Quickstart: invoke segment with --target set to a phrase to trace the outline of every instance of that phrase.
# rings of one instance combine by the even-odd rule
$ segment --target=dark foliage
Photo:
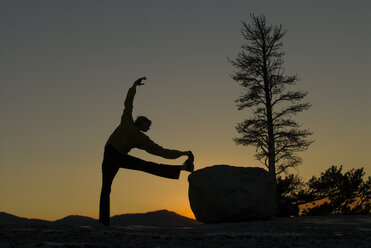
[[[277,212],[277,216],[295,216],[299,215],[299,207],[295,204],[296,200],[296,196],[299,191],[303,189],[304,185],[305,185],[303,181],[298,175],[291,174],[284,177],[280,176],[277,176],[277,188],[276,186],[277,194],[277,205],[278,207]]]
[[[313,177],[309,180],[307,192],[300,192],[306,194],[305,198],[314,200],[327,199],[328,201],[312,208],[304,212],[304,215],[315,215],[338,214],[369,214],[371,209],[371,177],[368,177],[367,181],[362,180],[364,175],[365,175],[364,168],[354,169],[354,168],[347,172],[343,173],[342,171],[343,167],[332,166],[318,177]]]
[[[297,175],[291,174],[288,175],[284,177],[280,176],[277,177],[277,194],[281,196],[286,197],[290,199],[295,199],[299,191],[302,190],[305,184],[301,178]]]
[[[286,169],[294,167],[301,163],[301,158],[294,153],[306,150],[313,141],[307,138],[313,133],[308,130],[300,129],[300,126],[292,117],[298,113],[308,109],[311,104],[300,102],[308,93],[301,91],[290,91],[285,88],[295,84],[298,80],[296,75],[287,76],[284,72],[283,63],[282,39],[286,33],[282,26],[277,26],[267,25],[265,17],[251,15],[252,24],[250,25],[243,22],[241,32],[245,42],[241,47],[242,51],[240,51],[235,59],[229,59],[230,63],[237,69],[231,77],[247,90],[236,102],[239,110],[247,108],[252,109],[254,115],[250,118],[245,120],[237,125],[236,129],[243,136],[233,139],[237,144],[241,144],[247,146],[251,145],[256,147],[256,158],[261,162],[266,165],[270,173],[275,176],[288,171]]]
[[[314,203],[322,199],[321,203],[316,203],[313,207],[303,210],[303,215],[317,215],[340,214],[370,214],[371,208],[371,177],[368,177],[366,181],[363,178],[365,174],[364,168],[356,169],[352,169],[347,172],[343,173],[343,167],[332,166],[324,172],[318,177],[313,176],[307,183],[303,183],[297,176],[290,175],[285,178],[279,177],[277,181],[277,188],[278,194],[288,198],[292,202],[296,205],[300,205],[308,203]]]

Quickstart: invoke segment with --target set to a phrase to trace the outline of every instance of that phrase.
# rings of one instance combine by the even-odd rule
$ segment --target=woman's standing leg
[[[111,153],[105,149],[103,162],[102,165],[102,185],[100,199],[99,222],[105,225],[109,225],[110,221],[110,198],[111,186],[114,178],[119,168],[120,167],[116,166],[116,165],[114,157],[112,157]]]

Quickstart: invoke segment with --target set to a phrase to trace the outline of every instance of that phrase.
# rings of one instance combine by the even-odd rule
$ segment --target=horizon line
[[[64,219],[64,218],[72,216],[76,216],[90,218],[98,221],[98,218],[93,217],[84,215],[74,214],[69,214],[63,217],[52,220],[48,219],[44,219],[35,217],[24,217],[20,216],[4,211],[0,211],[0,213],[8,214],[9,215],[19,218],[27,219],[32,220],[40,220],[45,221],[52,222]],[[141,214],[145,214],[163,211],[168,211],[166,212],[174,213],[182,217],[197,221],[195,218],[190,217],[183,215],[180,214],[174,211],[171,211],[167,209],[159,209],[157,210],[153,210],[146,212],[136,212],[130,213],[116,214],[111,216],[110,218],[117,216],[126,215]]]

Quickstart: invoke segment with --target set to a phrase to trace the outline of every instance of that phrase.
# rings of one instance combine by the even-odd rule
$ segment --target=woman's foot
[[[189,172],[193,172],[194,170],[194,166],[193,161],[194,163],[194,157],[192,153],[191,152],[188,156],[188,158],[184,163],[182,167],[182,169],[187,171]]]

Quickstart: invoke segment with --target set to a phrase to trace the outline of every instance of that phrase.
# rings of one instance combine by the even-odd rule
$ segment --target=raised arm
[[[130,88],[129,88],[125,101],[124,106],[125,106],[121,119],[122,122],[123,120],[123,119],[127,117],[131,117],[132,119],[133,103],[136,92],[136,86],[140,86],[145,84],[142,83],[142,80],[146,80],[146,77],[143,77],[138,79],[132,84],[134,85]]]

